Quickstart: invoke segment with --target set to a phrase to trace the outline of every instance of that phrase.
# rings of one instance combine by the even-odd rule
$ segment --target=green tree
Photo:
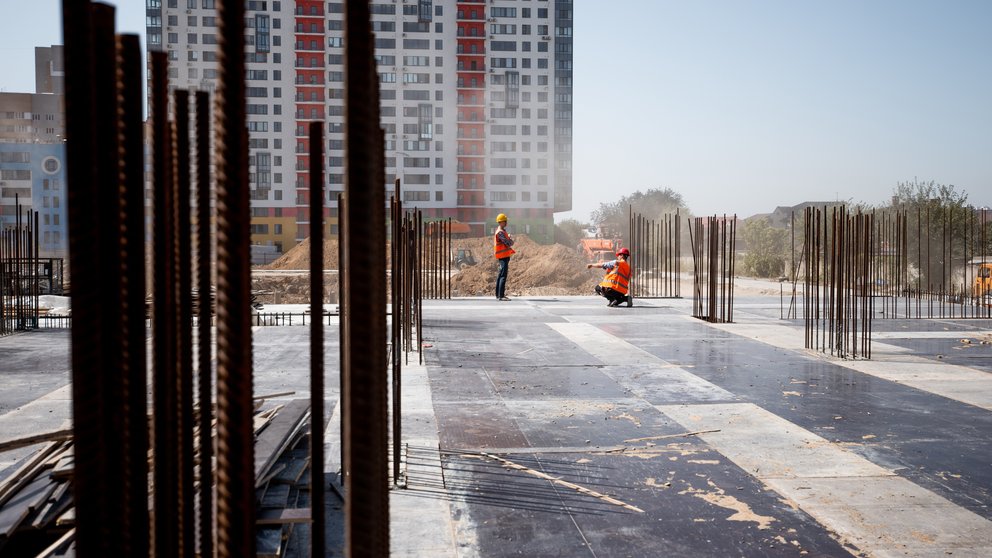
[[[677,209],[687,207],[681,195],[669,188],[663,189],[650,189],[645,192],[638,191],[632,194],[622,197],[619,201],[612,203],[601,203],[599,209],[593,211],[592,216],[593,221],[604,229],[605,237],[622,235],[627,231],[629,219],[629,209],[632,205],[636,211],[646,218],[654,220],[659,219],[666,213],[673,213]]]
[[[915,179],[910,182],[900,182],[894,190],[892,208],[905,212],[907,219],[907,255],[910,262],[919,270],[921,286],[927,288],[951,287],[949,282],[954,282],[954,275],[963,270],[969,256],[975,253],[977,247],[970,244],[973,231],[978,232],[976,213],[967,203],[967,194],[956,190],[955,186]]]
[[[584,230],[589,226],[574,219],[566,219],[559,223],[555,224],[555,242],[566,246],[572,248],[576,246],[584,235]]]
[[[759,277],[780,277],[784,272],[788,256],[787,252],[789,243],[788,231],[772,227],[766,218],[756,218],[745,221],[742,233],[742,239],[746,248],[742,269],[743,274]]]

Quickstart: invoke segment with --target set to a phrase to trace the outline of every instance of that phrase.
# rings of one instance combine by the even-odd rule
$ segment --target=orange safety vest
[[[502,242],[499,237],[499,227],[494,235],[494,254],[496,259],[503,259],[511,256],[516,253],[510,246]]]
[[[617,260],[616,265],[609,271],[600,284],[602,287],[612,289],[624,295],[627,295],[631,270],[629,264],[625,261]]]

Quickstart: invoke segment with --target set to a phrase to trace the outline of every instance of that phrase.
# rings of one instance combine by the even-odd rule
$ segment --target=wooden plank
[[[71,438],[73,434],[73,428],[68,428],[52,431],[44,432],[14,439],[0,441],[0,452],[12,450],[40,443],[65,440]]]
[[[51,558],[58,555],[63,555],[64,552],[74,538],[75,534],[75,529],[70,529],[56,541],[51,545],[39,553],[36,558]]]
[[[266,490],[264,495],[261,500],[260,509],[284,509],[287,505],[290,489],[290,485],[270,485]]]
[[[299,482],[309,463],[309,457],[295,458],[291,459],[274,478],[274,482],[290,484],[294,484]]]
[[[310,401],[306,399],[296,399],[285,405],[264,430],[256,437],[254,454],[256,487],[260,485],[259,481],[264,477],[272,467],[285,447],[292,441],[293,435],[307,416],[310,408]]]
[[[60,480],[70,479],[74,470],[74,455],[70,452],[61,457],[55,464],[51,473],[53,478]]]
[[[41,507],[32,522],[32,527],[36,529],[44,529],[50,521],[54,520],[57,513],[61,513],[61,508],[63,508],[71,503],[71,494],[69,494],[70,483],[66,482],[56,483],[56,488],[48,499]]]
[[[25,519],[45,502],[55,489],[55,485],[46,474],[36,478],[12,497],[0,511],[0,536],[9,537]]]
[[[262,510],[258,515],[256,525],[275,525],[305,523],[309,523],[311,519],[309,508],[287,508],[285,509],[276,509]]]
[[[20,467],[0,485],[0,506],[3,506],[5,502],[28,483],[38,472],[44,468],[50,459],[54,456],[60,455],[59,451],[64,451],[64,442],[51,442],[36,453],[25,459]]]
[[[256,558],[278,558],[281,554],[283,535],[281,527],[276,526],[267,528],[258,529],[256,533]]]

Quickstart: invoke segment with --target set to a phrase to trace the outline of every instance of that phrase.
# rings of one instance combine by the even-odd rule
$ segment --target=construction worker
[[[494,253],[499,265],[496,283],[496,298],[500,301],[509,301],[510,299],[505,296],[505,288],[508,272],[508,266],[510,258],[515,252],[511,247],[515,243],[511,236],[506,230],[508,220],[506,214],[500,213],[496,219],[498,226],[494,235]]]
[[[627,307],[632,307],[632,298],[628,293],[631,270],[629,263],[630,251],[626,248],[620,248],[616,253],[616,259],[611,261],[587,264],[587,268],[600,267],[608,272],[602,282],[595,287],[596,293],[607,298],[609,307],[617,307],[621,303],[626,302]]]

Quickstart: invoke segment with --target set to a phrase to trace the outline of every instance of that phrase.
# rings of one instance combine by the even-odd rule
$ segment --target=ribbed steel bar
[[[122,378],[125,384],[128,411],[123,417],[127,448],[126,475],[131,526],[130,545],[135,556],[148,556],[150,548],[148,461],[149,435],[147,388],[146,265],[146,240],[144,202],[145,176],[143,110],[145,87],[142,77],[143,65],[140,38],[136,35],[120,35],[119,42],[121,96],[121,141],[123,157],[122,178],[123,228],[124,245],[123,261],[125,272],[122,277],[122,294],[125,310],[122,314],[124,341]]]
[[[390,200],[391,218],[391,254],[390,261],[391,267],[390,284],[391,306],[392,310],[390,322],[391,336],[391,349],[390,353],[391,379],[393,388],[392,415],[393,434],[392,455],[393,462],[392,471],[394,485],[398,484],[400,475],[400,464],[399,425],[400,421],[399,400],[396,395],[399,383],[399,378],[401,366],[400,354],[402,345],[401,322],[398,311],[402,304],[401,294],[399,288],[403,271],[401,263],[402,237],[403,233],[402,208],[398,195],[400,179],[395,178],[394,193]]]
[[[323,271],[324,235],[323,219],[324,215],[324,177],[323,122],[311,122],[309,126],[309,185],[310,257],[310,380],[311,402],[310,451],[311,459],[311,556],[325,556],[325,518],[324,439],[324,399],[325,395],[324,376],[324,348],[323,301],[324,275]]]
[[[255,490],[254,467],[252,342],[250,312],[250,224],[245,89],[245,1],[219,0],[217,4],[219,27],[217,118],[215,129],[216,150],[217,270],[217,549],[219,558],[253,556],[255,552]]]
[[[345,348],[347,326],[345,301],[346,277],[345,271],[348,267],[348,254],[346,250],[344,233],[346,221],[347,203],[344,193],[338,193],[337,198],[338,224],[339,237],[338,250],[339,272],[338,276],[339,344],[339,402],[340,412],[339,437],[341,441],[340,448],[339,462],[342,467],[339,480],[343,484],[348,475],[346,457],[348,450],[349,442],[345,434],[345,421],[343,417],[347,416],[349,404],[345,394],[346,381],[345,354]],[[395,320],[395,307],[393,311]]]
[[[347,0],[345,8],[346,115],[345,130],[347,159],[346,178],[347,211],[343,241],[346,247],[345,306],[347,329],[343,346],[345,385],[343,396],[349,401],[345,417],[345,437],[348,441],[345,458],[346,478],[345,527],[346,555],[354,557],[385,556],[389,554],[389,524],[386,384],[383,367],[386,362],[385,289],[384,189],[380,178],[382,159],[377,80],[368,1]]]
[[[151,57],[151,96],[150,108],[152,121],[153,253],[153,337],[154,477],[154,543],[156,556],[180,556],[180,548],[178,431],[178,370],[176,296],[177,290],[174,205],[175,194],[171,152],[172,136],[168,119],[168,91],[167,72],[168,64],[165,52],[152,52]]]
[[[7,243],[8,231],[0,230],[0,336],[11,333],[11,329],[8,325],[6,302],[7,294],[7,272],[8,260],[6,244]]]
[[[189,91],[177,90],[174,95],[175,119],[175,137],[176,201],[174,211],[176,226],[177,309],[179,314],[177,322],[177,345],[179,360],[178,387],[179,400],[178,447],[180,467],[180,489],[181,547],[184,557],[195,554],[194,472],[193,405],[192,300],[191,296],[192,286],[191,197],[190,104]]]
[[[213,491],[214,487],[213,464],[213,402],[211,318],[212,314],[211,282],[213,245],[211,232],[210,125],[212,114],[208,92],[196,92],[196,165],[197,259],[198,323],[198,357],[199,457],[198,477],[199,481],[199,555],[206,558],[212,557],[214,553]]]
[[[73,262],[73,319],[72,340],[74,445],[77,456],[73,481],[74,501],[76,508],[76,552],[83,556],[130,556],[130,518],[124,516],[128,507],[126,482],[122,482],[127,456],[119,421],[124,409],[122,374],[121,300],[119,275],[121,268],[119,180],[117,122],[117,64],[113,7],[66,0],[63,4],[63,26],[65,45],[67,137],[73,139],[67,144],[69,199],[70,254]]]

